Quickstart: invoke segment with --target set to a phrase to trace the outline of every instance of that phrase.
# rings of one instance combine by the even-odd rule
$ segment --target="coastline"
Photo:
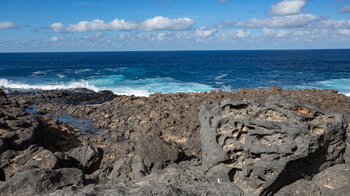
[[[164,94],[160,93],[152,94],[148,97],[125,96],[115,95],[109,91],[95,92],[83,89],[73,91],[61,90],[25,92],[9,92],[6,96],[10,99],[11,107],[27,109],[35,106],[36,111],[29,115],[33,122],[38,120],[39,124],[36,128],[50,140],[43,142],[41,137],[36,136],[37,142],[29,141],[11,152],[15,154],[21,152],[30,155],[35,155],[43,150],[37,149],[28,153],[28,145],[33,143],[37,146],[53,152],[55,157],[63,162],[70,162],[62,155],[73,154],[74,149],[92,145],[88,149],[94,155],[91,162],[79,165],[73,164],[67,165],[82,169],[85,176],[84,186],[77,185],[56,191],[56,195],[62,193],[99,192],[88,187],[100,187],[100,193],[112,189],[117,190],[123,194],[122,189],[147,191],[147,187],[135,188],[135,180],[150,183],[156,183],[155,175],[162,176],[162,172],[173,169],[177,172],[187,173],[201,170],[203,161],[202,157],[203,145],[200,134],[201,124],[198,118],[199,112],[202,106],[231,99],[238,101],[247,101],[261,105],[265,104],[269,97],[277,95],[305,104],[314,106],[326,114],[337,113],[343,114],[348,124],[350,120],[350,97],[340,94],[335,90],[298,89],[292,90],[284,90],[278,87],[272,87],[265,89],[243,89],[233,92],[225,92],[220,90],[207,92]],[[80,119],[87,119],[93,123],[92,128],[102,130],[97,134],[80,130],[66,122],[58,120],[61,116],[70,116],[77,119],[78,123],[87,124]],[[8,165],[0,169],[4,172],[3,180],[8,180],[16,174],[27,171],[30,167],[17,171],[10,169],[12,164],[20,164],[14,160]],[[209,183],[205,185],[205,181],[211,182],[209,174],[199,177],[203,183],[204,191],[221,193]],[[340,153],[345,163],[350,164],[349,140],[344,138],[338,138],[347,144],[345,152]],[[37,163],[34,164],[35,168],[43,168],[51,170],[58,168],[65,168],[64,164],[60,166],[49,167],[44,157],[45,167]],[[140,165],[139,161],[140,155],[144,165],[136,170],[141,171],[141,175],[135,171],[134,165]],[[240,192],[239,188],[232,186],[229,191],[236,194]],[[165,187],[154,187],[157,191],[162,191]],[[0,185],[0,189],[6,190],[5,186]],[[161,153],[155,156],[152,152]],[[175,182],[171,186],[179,186]],[[348,128],[346,134],[350,135]],[[120,167],[117,173],[116,167]],[[22,112],[24,116],[28,115]]]

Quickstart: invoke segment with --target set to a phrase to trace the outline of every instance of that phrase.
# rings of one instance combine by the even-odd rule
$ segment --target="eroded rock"
[[[87,173],[91,173],[96,170],[99,166],[100,162],[102,158],[102,152],[97,147],[90,145],[86,146],[81,146],[73,149],[67,152],[66,154],[71,157],[79,161],[81,168]]]
[[[213,179],[216,175],[220,181],[220,177],[227,175],[228,179],[249,194],[260,195],[267,195],[271,194],[283,186],[298,179],[311,177],[315,174],[335,163],[343,162],[345,131],[347,126],[342,114],[328,114],[315,107],[279,96],[271,96],[263,106],[253,101],[240,101],[226,100],[218,103],[202,106],[199,117],[201,124],[201,133],[203,160],[203,171],[209,174]]]

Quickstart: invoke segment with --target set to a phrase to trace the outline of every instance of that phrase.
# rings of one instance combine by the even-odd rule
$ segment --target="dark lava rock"
[[[11,102],[8,101],[4,92],[0,90],[0,153],[7,149],[22,149],[28,146],[34,142],[35,138],[35,133],[38,131],[39,125],[38,119],[35,115],[26,113],[17,103]]]
[[[201,109],[199,117],[201,124],[201,133],[203,160],[203,169],[212,179],[216,178],[221,181],[231,181],[247,193],[257,195],[270,195],[283,186],[301,178],[310,178],[321,170],[328,168],[333,164],[343,162],[343,155],[345,148],[345,132],[347,125],[342,114],[328,114],[315,107],[279,96],[271,96],[263,106],[253,101],[239,101],[227,100],[214,104],[206,105]]]
[[[181,148],[173,142],[167,142],[161,139],[158,135],[154,134],[140,134],[136,142],[136,153],[138,156],[144,163],[147,168],[151,168],[162,169],[167,163],[171,163],[176,162],[181,158],[182,154]]]
[[[330,195],[345,196],[349,195],[350,191],[350,165],[348,164],[337,164],[319,173],[313,177],[312,182],[317,185],[320,189],[321,191],[321,195],[326,196]]]
[[[331,195],[338,196],[345,196],[349,195],[350,189],[350,165],[346,164],[337,164],[319,173],[312,178],[312,180],[306,180],[302,179],[295,182],[280,189],[275,195],[278,196],[291,196],[295,195],[312,196],[327,196]]]
[[[160,170],[153,172],[149,175],[139,179],[131,181],[123,187],[108,187],[99,185],[97,186],[88,186],[81,189],[70,187],[55,191],[51,196],[76,195],[110,195],[115,196],[126,195],[153,196],[157,195],[161,196],[166,195],[178,196],[208,195],[226,195],[239,196],[244,194],[239,188],[231,183],[211,183],[207,181],[203,175],[196,171],[173,163],[163,170]]]
[[[28,92],[11,92],[8,94],[13,100],[17,101],[22,105],[29,106],[34,104],[49,103],[72,104],[72,105],[93,104],[100,104],[109,101],[113,100],[117,95],[110,91],[104,90],[105,91],[96,92],[86,89],[73,89],[71,90],[39,90]]]
[[[135,180],[144,177],[147,172],[146,168],[142,161],[129,157],[122,157],[115,162],[109,178],[113,183],[124,183],[124,184],[132,180]]]
[[[36,146],[31,144],[27,149],[22,151],[8,150],[0,155],[0,167],[4,172],[7,180],[16,173],[30,169],[35,168],[51,169],[55,169],[59,168],[62,164],[60,160],[50,151],[41,147]]]
[[[132,181],[130,183],[126,188],[125,192],[131,195],[174,195],[231,195],[236,196],[244,194],[238,187],[231,183],[219,182],[212,183],[208,182],[202,174],[186,167],[175,164],[172,164],[163,170],[158,172],[153,172],[149,175],[138,180]]]
[[[83,185],[84,181],[84,176],[82,171],[78,169],[74,168],[65,168],[63,169],[54,170],[38,169],[34,169],[23,172],[18,173],[4,183],[0,187],[0,195],[43,195],[48,194],[54,191],[59,188],[67,186],[79,186]]]
[[[73,149],[65,153],[69,156],[77,160],[80,164],[80,165],[84,172],[88,173],[92,173],[94,171],[98,168],[101,161],[103,155],[102,154],[101,150],[96,147],[92,145],[87,145],[89,146],[81,146]]]
[[[297,196],[295,195],[302,196],[321,196],[321,192],[319,187],[311,181],[310,180],[300,179],[291,184],[284,187],[274,194],[276,196]]]

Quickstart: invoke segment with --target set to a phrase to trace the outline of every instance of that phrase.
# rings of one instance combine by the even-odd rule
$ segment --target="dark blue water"
[[[39,89],[63,89],[81,87],[89,88],[96,91],[106,89],[111,90],[118,94],[146,95],[157,92],[189,92],[208,91],[212,89],[220,89],[232,91],[242,88],[264,88],[272,86],[279,86],[285,88],[326,88],[337,89],[344,93],[350,93],[350,50],[294,50],[292,51],[189,51],[155,52],[92,52],[70,53],[0,53],[0,87],[4,88]]]

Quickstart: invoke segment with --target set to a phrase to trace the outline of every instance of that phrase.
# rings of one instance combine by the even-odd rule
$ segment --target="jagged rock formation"
[[[343,162],[342,155],[345,149],[345,133],[347,125],[342,114],[328,114],[315,107],[280,96],[271,96],[263,106],[253,101],[242,101],[226,100],[218,103],[206,105],[201,109],[199,116],[201,124],[201,135],[203,159],[203,170],[210,178],[225,181],[231,181],[247,193],[257,195],[270,195],[283,186],[298,179],[312,176],[320,171],[329,167],[334,164]]]

